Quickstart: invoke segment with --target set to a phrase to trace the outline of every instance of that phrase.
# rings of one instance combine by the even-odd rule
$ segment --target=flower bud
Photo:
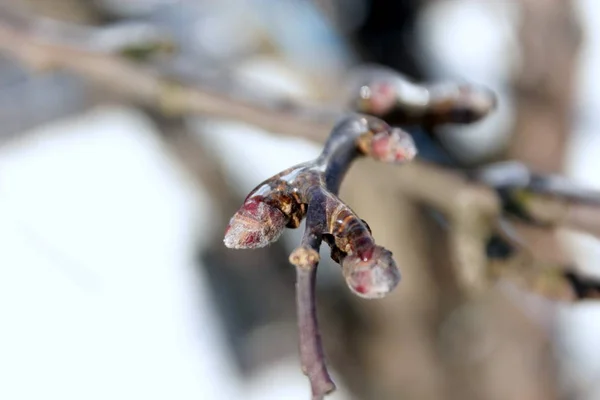
[[[262,197],[257,196],[249,198],[230,220],[225,232],[224,243],[228,248],[239,249],[248,249],[264,247],[277,240],[283,231],[287,222],[287,218],[279,209],[264,202]]]
[[[369,299],[374,299],[383,297],[394,289],[399,283],[401,278],[400,273],[396,264],[392,257],[391,252],[379,246],[376,246],[371,257],[366,261],[354,254],[346,256],[342,262],[343,273],[349,288],[358,296]]]
[[[369,150],[370,156],[377,160],[390,163],[403,163],[411,160],[417,155],[417,149],[414,141],[411,135],[399,128],[394,128],[389,132],[381,132],[376,134],[371,138],[370,151]]]

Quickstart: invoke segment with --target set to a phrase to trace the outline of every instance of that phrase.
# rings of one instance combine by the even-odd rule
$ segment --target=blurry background
[[[590,187],[600,188],[600,77],[600,8],[595,0],[525,0],[503,1],[453,0],[195,0],[3,0],[0,15],[0,399],[309,399],[310,390],[298,361],[293,269],[286,260],[302,232],[293,230],[267,249],[233,252],[222,245],[223,228],[250,189],[270,175],[320,153],[320,141],[285,137],[239,121],[206,115],[169,115],[169,103],[158,113],[141,99],[126,97],[127,81],[97,86],[84,75],[57,69],[24,44],[28,37],[81,49],[67,63],[92,51],[110,57],[121,57],[166,78],[285,111],[287,100],[319,104],[316,119],[343,106],[344,74],[364,62],[387,65],[419,81],[466,80],[493,88],[499,95],[499,109],[485,121],[468,127],[445,127],[442,137],[452,163],[474,166],[509,157],[520,160],[542,172],[561,172]],[[339,389],[330,399],[600,399],[600,307],[593,303],[562,305],[502,284],[476,303],[457,305],[455,284],[449,276],[443,229],[420,205],[410,202],[386,178],[387,167],[360,160],[344,182],[341,195],[371,227],[377,242],[395,252],[404,280],[389,298],[369,302],[350,295],[335,263],[322,261],[318,283],[319,316],[327,358]],[[539,263],[569,265],[600,277],[600,244],[583,234],[522,229]],[[6,34],[7,26],[24,34]]]

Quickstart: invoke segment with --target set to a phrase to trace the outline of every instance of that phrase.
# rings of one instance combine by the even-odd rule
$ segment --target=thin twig
[[[316,235],[307,230],[303,237],[301,246],[294,250],[290,256],[290,261],[296,268],[297,281],[296,286],[296,294],[300,359],[303,373],[308,377],[311,384],[312,400],[321,400],[323,396],[334,391],[335,386],[327,370],[318,322],[316,307],[316,276],[319,259],[319,248],[322,240]]]

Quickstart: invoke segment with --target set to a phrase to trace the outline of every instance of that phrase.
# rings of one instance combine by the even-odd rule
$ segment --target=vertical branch
[[[327,394],[335,390],[335,385],[330,377],[325,364],[323,347],[317,318],[316,305],[316,276],[319,259],[318,252],[322,238],[311,232],[308,225],[300,246],[294,250],[290,256],[290,261],[296,268],[297,280],[296,284],[297,310],[299,337],[299,348],[302,370],[310,381],[313,400],[321,400]]]

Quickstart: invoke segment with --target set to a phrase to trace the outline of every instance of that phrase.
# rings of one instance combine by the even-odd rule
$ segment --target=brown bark
[[[520,70],[515,78],[517,118],[508,157],[523,161],[536,171],[544,173],[560,173],[563,168],[566,147],[570,134],[574,80],[578,49],[581,41],[581,33],[575,17],[571,1],[563,0],[522,0],[522,16],[519,35],[522,46],[521,51],[522,62]],[[520,230],[535,256],[541,260],[563,264],[569,262],[554,233],[524,228]]]

